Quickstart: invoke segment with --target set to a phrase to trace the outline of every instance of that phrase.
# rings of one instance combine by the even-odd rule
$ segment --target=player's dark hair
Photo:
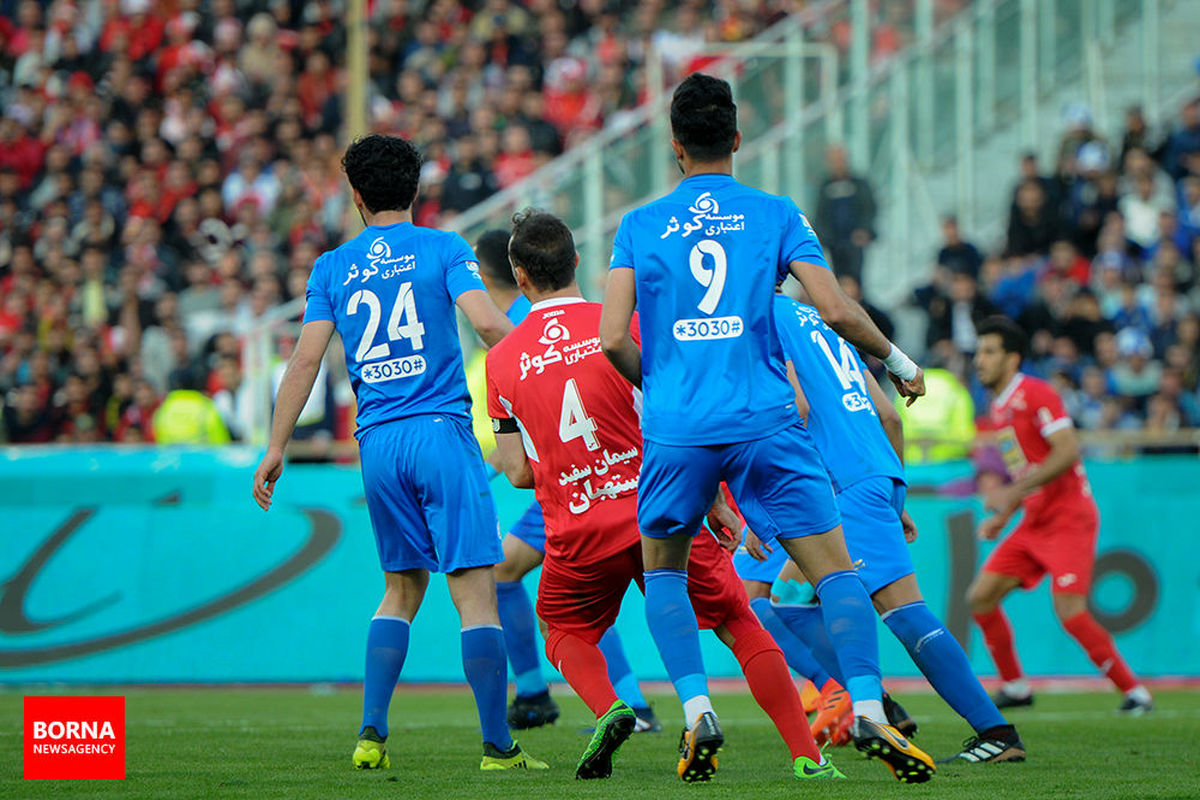
[[[1007,353],[1016,353],[1023,361],[1027,355],[1029,345],[1027,336],[1023,329],[1009,318],[999,315],[993,315],[983,320],[976,328],[977,336],[996,335],[1000,337],[1002,348]]]
[[[516,287],[516,281],[509,262],[508,249],[510,234],[502,229],[493,229],[486,232],[479,237],[474,248],[482,271],[490,278],[506,286]]]
[[[718,161],[732,154],[737,132],[737,107],[733,100],[730,84],[726,81],[703,73],[692,73],[674,91],[670,111],[670,118],[673,135],[691,159],[700,162]]]
[[[367,209],[372,214],[390,210],[403,211],[411,208],[417,192],[422,164],[422,154],[410,141],[397,137],[372,134],[356,140],[347,148],[342,159],[342,166],[352,187],[360,194]]]
[[[536,209],[528,208],[514,215],[509,250],[513,263],[526,271],[535,287],[543,291],[555,291],[570,285],[575,280],[576,252],[573,237],[569,227],[560,219],[552,214]]]

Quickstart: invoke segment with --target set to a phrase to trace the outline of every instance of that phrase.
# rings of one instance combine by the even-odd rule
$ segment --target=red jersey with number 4
[[[601,350],[598,330],[602,305],[577,298],[557,298],[535,304],[524,321],[488,352],[486,359],[488,410],[492,419],[516,419],[534,475],[535,493],[545,516],[547,554],[568,563],[592,563],[608,557],[640,540],[636,520],[636,490],[642,458],[640,420],[641,394],[615,370]],[[635,340],[639,339],[635,318],[632,330]]]
[[[989,420],[1008,471],[1013,480],[1019,479],[1045,460],[1051,449],[1048,439],[1054,432],[1070,427],[1073,423],[1056,391],[1046,382],[1018,372],[991,404]],[[1061,513],[1076,514],[1096,508],[1082,464],[1077,461],[1059,476],[1025,498],[1023,502],[1026,525],[1039,526]]]

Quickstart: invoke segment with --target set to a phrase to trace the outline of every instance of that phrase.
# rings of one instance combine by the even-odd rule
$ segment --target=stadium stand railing
[[[1138,97],[1152,120],[1162,118],[1194,83],[1189,21],[1200,4],[1161,0],[980,0],[935,29],[933,0],[915,2],[915,41],[903,51],[870,62],[869,3],[857,0],[816,7],[830,26],[849,20],[850,46],[834,48],[805,41],[806,26],[813,20],[803,12],[775,25],[750,42],[722,47],[723,58],[704,67],[734,83],[745,143],[735,162],[739,177],[766,190],[791,195],[804,208],[811,204],[816,183],[824,175],[827,146],[845,142],[855,171],[871,178],[881,211],[880,236],[872,249],[881,263],[867,274],[868,290],[885,305],[897,302],[924,273],[936,243],[938,215],[956,209],[968,233],[995,234],[1002,226],[1009,194],[995,185],[997,158],[988,147],[994,142],[1012,165],[1021,150],[1049,151],[1057,141],[1059,107],[1068,93],[1104,110],[1123,97]],[[576,233],[583,264],[585,294],[598,297],[613,235],[623,213],[663,192],[675,170],[666,141],[668,97],[659,97],[617,120],[583,144],[448,223],[470,240],[491,227],[503,227],[520,208],[534,204],[563,216]]]

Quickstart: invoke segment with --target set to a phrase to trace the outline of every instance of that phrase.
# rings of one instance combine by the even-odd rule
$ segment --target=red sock
[[[1117,650],[1111,636],[1086,610],[1063,622],[1064,629],[1083,647],[1091,661],[1123,692],[1131,690],[1139,683]]]
[[[1012,681],[1022,677],[1022,671],[1016,654],[1011,626],[1002,609],[998,607],[992,611],[984,614],[975,614],[974,619],[983,632],[985,642],[1003,680]]]
[[[549,659],[579,696],[598,718],[605,714],[618,699],[607,673],[607,666],[603,655],[596,644],[589,643],[578,636],[551,628],[546,640],[546,652]]]
[[[760,627],[756,630],[735,640],[732,650],[740,665],[755,700],[772,720],[794,759],[802,755],[820,763],[821,756],[813,737],[798,694],[781,651],[769,633]]]

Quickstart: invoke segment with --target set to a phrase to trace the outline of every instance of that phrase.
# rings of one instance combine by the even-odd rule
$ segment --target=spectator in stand
[[[1181,111],[1181,126],[1169,136],[1164,148],[1164,166],[1173,178],[1179,180],[1189,175],[1200,176],[1200,98],[1191,101],[1184,105]]]
[[[1042,183],[1035,179],[1026,179],[1017,187],[1015,205],[1010,215],[1005,256],[1046,255],[1058,232],[1055,208],[1049,205],[1047,195]]]
[[[507,188],[533,172],[537,165],[528,131],[521,125],[515,124],[506,128],[503,134],[502,153],[497,157],[495,165],[495,175],[498,185],[502,188]]]
[[[974,244],[963,240],[960,233],[957,217],[953,215],[947,215],[942,222],[943,244],[937,255],[937,264],[953,273],[959,272],[969,274],[977,280],[980,276],[980,271],[983,261],[981,254]]]
[[[976,325],[986,317],[999,313],[997,307],[979,292],[978,281],[968,272],[956,272],[951,278],[948,295],[937,297],[931,304],[926,338],[928,348],[939,348],[943,342],[949,342],[959,352],[969,355],[973,354],[977,346]]]
[[[485,200],[500,188],[495,176],[480,156],[477,137],[468,133],[455,142],[455,156],[443,184],[442,207],[444,211],[459,213]]]
[[[1148,336],[1142,331],[1132,327],[1121,331],[1117,336],[1117,349],[1120,360],[1111,371],[1114,392],[1128,402],[1127,408],[1134,410],[1142,410],[1147,399],[1159,390],[1163,371],[1161,363],[1153,360],[1153,348]]]
[[[883,310],[864,299],[861,285],[856,278],[848,274],[844,274],[838,277],[838,283],[846,294],[861,305],[871,319],[885,336],[890,340],[895,335],[895,327],[889,315]]]
[[[872,189],[866,179],[851,173],[846,151],[841,145],[829,147],[827,155],[829,174],[819,189],[816,215],[813,222],[835,273],[852,275],[861,284],[865,249],[875,237],[874,225],[876,206]]]

